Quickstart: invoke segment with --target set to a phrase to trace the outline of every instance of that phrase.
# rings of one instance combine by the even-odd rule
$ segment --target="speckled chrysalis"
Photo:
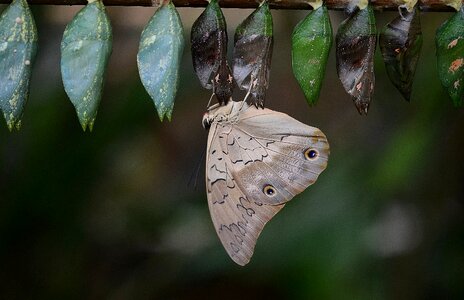
[[[295,28],[292,35],[292,66],[294,75],[304,93],[306,100],[310,105],[314,105],[318,100],[324,76],[329,53],[332,45],[332,40],[333,36],[331,23],[327,8],[323,5],[321,0],[308,3],[315,9],[307,15],[306,18],[299,22]]]
[[[401,6],[400,7],[400,15],[384,27],[379,36],[379,44],[388,75],[391,81],[408,102],[410,99],[414,76],[419,58],[423,40],[422,35],[419,11],[413,7]],[[401,9],[406,9],[403,13]],[[415,5],[416,0],[413,1]]]
[[[171,120],[175,97],[179,82],[179,71],[184,45],[183,29],[180,17],[174,5],[171,1],[166,1],[160,6],[142,32],[137,59],[138,67],[141,80],[147,92],[153,100],[161,122],[165,115],[168,120]]]
[[[439,77],[443,85],[447,90],[455,106],[462,106],[464,102],[464,7],[460,1],[455,7],[458,11],[450,18],[437,30],[436,37],[437,64]]]
[[[361,0],[353,13],[345,20],[341,23],[336,36],[336,62],[338,75],[345,89],[351,96],[358,110],[361,115],[366,115],[370,104],[374,89],[375,82],[374,67],[374,57],[377,39],[374,13],[371,6],[365,0]]]
[[[191,33],[191,46],[192,58],[194,70],[204,88],[212,89],[220,104],[227,104],[232,95],[233,87],[233,78],[227,60],[227,47],[228,41],[226,21],[217,0],[211,0],[206,8],[192,26]]]
[[[66,27],[61,44],[61,70],[64,87],[67,94],[75,108],[81,125],[84,131],[88,128],[92,131],[102,93],[104,78],[108,60],[112,50],[112,32],[111,25],[103,4],[101,0],[92,0],[82,9],[78,13]]]
[[[29,85],[32,65],[36,55],[38,40],[37,29],[32,15],[26,0],[14,0],[3,12],[0,17],[0,106],[10,132],[15,128],[19,131],[21,124],[21,119],[29,94]]]
[[[265,94],[269,84],[269,74],[271,62],[273,41],[273,29],[272,18],[267,1],[263,1],[260,6],[237,27],[234,39],[233,68],[233,76],[240,89],[250,91],[251,97],[250,102],[256,106],[264,107]]]

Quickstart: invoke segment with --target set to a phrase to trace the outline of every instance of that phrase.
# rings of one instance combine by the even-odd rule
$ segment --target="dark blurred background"
[[[324,86],[317,106],[309,108],[291,72],[290,36],[293,28],[308,12],[302,11],[274,11],[275,40],[267,107],[285,112],[306,123],[321,128],[328,137],[331,147],[329,165],[316,184],[294,199],[264,229],[249,265],[241,267],[231,261],[219,242],[209,216],[204,185],[204,169],[202,161],[196,187],[188,184],[205,150],[207,133],[201,128],[201,118],[211,92],[202,89],[193,72],[189,50],[190,28],[203,9],[178,9],[185,26],[186,47],[181,70],[181,79],[172,122],[159,123],[153,104],[138,78],[136,59],[140,33],[155,9],[150,8],[108,7],[114,30],[114,46],[103,97],[93,133],[83,133],[62,85],[59,66],[61,37],[65,27],[80,7],[33,7],[40,36],[38,57],[33,72],[30,99],[25,111],[21,132],[9,133],[3,122],[0,130],[0,299],[238,299],[252,298],[337,299],[464,299],[464,277],[464,110],[454,108],[437,77],[434,40],[436,29],[451,13],[422,13],[424,44],[416,76],[411,103],[406,103],[389,81],[380,54],[377,50],[375,96],[367,117],[360,116],[336,76],[334,50],[330,55]],[[236,27],[252,10],[224,9],[231,41]],[[395,12],[376,12],[378,29],[395,17]],[[343,12],[331,12],[334,33],[344,16]]]

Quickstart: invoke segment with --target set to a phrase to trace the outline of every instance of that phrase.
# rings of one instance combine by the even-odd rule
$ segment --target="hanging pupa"
[[[10,132],[15,128],[19,130],[21,126],[21,119],[29,94],[29,85],[31,74],[31,69],[36,55],[38,40],[37,29],[32,15],[26,0],[14,0],[2,13],[0,17],[0,106]]]
[[[308,104],[314,105],[318,100],[324,76],[329,53],[331,48],[333,35],[329,15],[326,6],[322,5],[322,0],[308,3],[315,9],[307,15],[306,18],[299,22],[295,28],[292,35],[292,66],[294,75],[303,91]]]
[[[272,16],[270,12],[268,2],[264,0],[260,6],[237,27],[234,39],[233,66],[233,76],[240,89],[250,91],[251,97],[250,102],[256,106],[264,107],[265,94],[269,84],[269,74],[272,55],[273,37],[273,31]]]
[[[457,11],[453,16],[443,23],[436,33],[436,50],[437,58],[438,74],[443,86],[446,88],[455,106],[458,107],[462,106],[464,102],[464,7],[460,1],[459,2],[449,3],[448,5],[453,6]]]
[[[112,50],[112,32],[111,25],[103,4],[101,0],[90,0],[88,4],[80,10],[70,23],[66,26],[61,44],[61,71],[64,87],[67,94],[75,108],[81,125],[84,131],[88,128],[92,131],[101,97],[107,63]]]
[[[212,89],[218,100],[218,102],[224,105],[228,102],[232,95],[233,87],[233,78],[227,60],[227,45],[228,41],[226,21],[217,0],[211,0],[206,8],[192,26],[191,33],[191,46],[192,58],[194,70],[204,88]]]
[[[387,73],[391,81],[408,102],[410,99],[414,76],[419,58],[423,41],[419,11],[414,7],[418,0],[412,0],[399,7],[400,15],[384,27],[379,36],[379,43],[381,51],[386,68]],[[400,10],[404,8],[406,12]]]
[[[153,100],[159,117],[162,122],[165,115],[170,121],[171,119],[175,97],[179,82],[179,71],[184,45],[183,29],[180,17],[174,5],[171,1],[165,1],[157,10],[144,29],[141,36],[137,61],[140,78],[147,92]]]
[[[374,13],[367,1],[361,0],[357,5],[354,12],[345,20],[341,23],[336,36],[336,62],[338,75],[346,91],[351,95],[355,105],[361,115],[367,115],[370,102],[373,94],[375,81],[374,68],[374,57],[377,37]]]

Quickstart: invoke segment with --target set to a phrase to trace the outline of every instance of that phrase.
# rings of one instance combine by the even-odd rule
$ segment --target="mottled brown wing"
[[[238,124],[227,124],[215,123],[210,131],[206,173],[208,200],[211,215],[218,234],[227,252],[236,263],[242,265],[247,264],[252,255],[256,241],[265,224],[282,208],[284,204],[313,183],[326,166],[329,153],[329,146],[323,133],[316,128],[308,126],[284,114],[267,109],[259,109],[250,106],[240,117]],[[309,158],[309,153],[315,154]]]

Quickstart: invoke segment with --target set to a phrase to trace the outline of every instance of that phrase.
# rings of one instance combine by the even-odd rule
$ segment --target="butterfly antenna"
[[[199,172],[205,157],[206,151],[206,147],[205,147],[201,154],[200,158],[197,163],[195,168],[190,177],[187,186],[190,187],[191,187],[193,182],[193,189],[196,190],[197,186]]]

